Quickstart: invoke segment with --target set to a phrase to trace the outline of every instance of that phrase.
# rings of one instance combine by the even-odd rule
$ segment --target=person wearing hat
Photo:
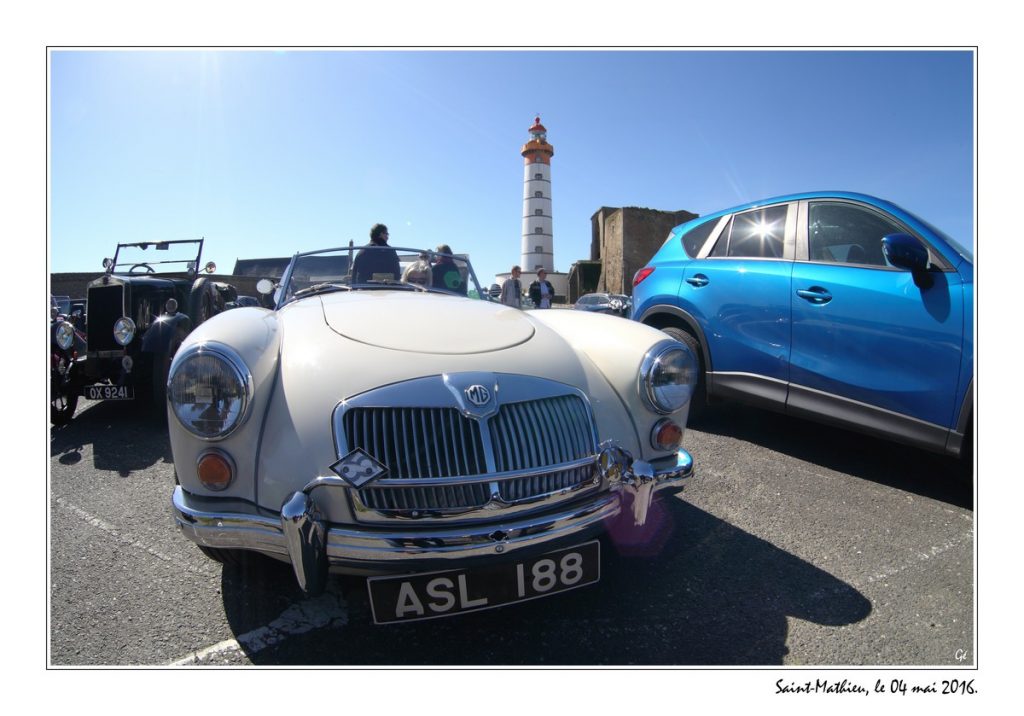
[[[531,299],[537,308],[547,309],[551,307],[551,302],[555,294],[552,284],[546,280],[546,270],[542,268],[537,271],[537,280],[531,283],[529,290],[529,294]]]

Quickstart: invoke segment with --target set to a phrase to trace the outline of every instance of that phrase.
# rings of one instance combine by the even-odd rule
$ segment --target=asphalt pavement
[[[221,568],[175,530],[168,503],[175,479],[165,423],[127,404],[84,402],[70,426],[51,429],[49,527],[50,632],[49,661],[53,666],[196,665],[356,665],[543,666],[638,665],[973,666],[975,645],[973,485],[962,466],[948,458],[829,427],[732,404],[716,406],[688,430],[684,443],[694,456],[699,476],[684,493],[659,502],[646,534],[626,541],[615,533],[602,541],[602,575],[598,584],[514,606],[437,620],[379,627],[372,624],[365,579],[332,577],[327,593],[313,600],[301,597],[289,566],[260,559],[240,569]]]

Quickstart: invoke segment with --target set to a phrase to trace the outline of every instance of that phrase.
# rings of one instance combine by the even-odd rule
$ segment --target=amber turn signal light
[[[210,490],[219,491],[226,489],[233,479],[234,468],[232,463],[226,455],[218,452],[208,452],[200,457],[197,464],[197,473],[202,484]]]
[[[683,428],[673,421],[669,419],[663,419],[654,425],[651,436],[651,444],[655,449],[669,451],[678,449],[681,443],[683,436]]]

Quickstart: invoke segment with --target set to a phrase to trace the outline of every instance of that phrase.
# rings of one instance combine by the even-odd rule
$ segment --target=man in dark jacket
[[[365,248],[359,251],[353,262],[353,284],[366,283],[372,280],[380,280],[386,278],[396,281],[400,279],[400,266],[396,252],[390,248],[386,248],[389,236],[387,227],[382,224],[375,224],[370,231],[370,243],[367,247],[383,247],[381,248]]]
[[[551,307],[551,302],[555,294],[552,284],[546,280],[546,270],[542,268],[537,271],[537,280],[531,283],[529,290],[530,297],[536,307],[546,309]]]

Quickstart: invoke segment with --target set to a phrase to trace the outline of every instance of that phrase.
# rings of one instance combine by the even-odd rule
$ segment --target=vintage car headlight
[[[72,346],[74,339],[74,329],[72,325],[65,321],[61,321],[56,328],[56,341],[59,347],[63,350],[67,350]]]
[[[123,347],[128,345],[135,336],[136,326],[133,320],[128,317],[121,317],[114,323],[113,334],[116,342]]]
[[[641,367],[640,380],[640,394],[651,409],[663,414],[669,414],[683,407],[690,398],[697,381],[698,364],[696,358],[686,346],[676,341],[668,340],[655,345],[645,357]]]
[[[168,394],[172,411],[179,423],[192,434],[202,439],[213,440],[226,437],[246,420],[253,391],[251,375],[241,358],[226,346],[201,344],[187,349],[180,359],[176,359],[170,373]]]

